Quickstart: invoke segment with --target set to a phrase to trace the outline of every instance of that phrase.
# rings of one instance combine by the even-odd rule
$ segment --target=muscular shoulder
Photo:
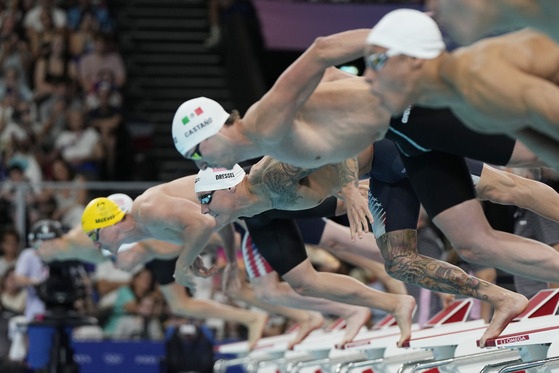
[[[246,137],[250,139],[255,144],[259,144],[263,147],[279,143],[291,132],[293,131],[294,119],[296,112],[295,104],[285,104],[285,100],[280,97],[281,93],[273,92],[272,90],[267,93],[261,99],[250,107],[242,119],[240,129]]]
[[[559,73],[559,47],[548,37],[539,32],[527,29],[500,36],[482,40],[469,47],[460,48],[451,54],[451,63],[446,65],[452,67],[443,69],[442,73],[456,83],[467,94],[481,90],[494,90],[501,86],[504,80],[511,79],[511,74],[526,74],[555,80]],[[545,59],[535,57],[545,55]]]
[[[503,63],[507,63],[515,66],[528,68],[543,59],[535,57],[545,54],[547,60],[552,60],[556,62],[559,57],[559,47],[553,40],[543,33],[530,29],[524,29],[522,30],[481,40],[470,46],[458,49],[451,54],[460,60],[467,60],[470,64],[471,68],[477,68],[476,72],[490,71],[489,67]]]
[[[167,204],[161,193],[157,193],[152,187],[135,199],[132,206],[130,213],[138,223],[148,224],[161,219],[161,216],[166,208]]]

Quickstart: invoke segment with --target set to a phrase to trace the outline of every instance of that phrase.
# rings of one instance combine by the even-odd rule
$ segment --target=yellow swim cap
[[[101,228],[113,225],[122,220],[125,214],[113,200],[103,197],[92,199],[86,207],[82,215],[82,223],[81,221],[82,228],[86,233],[98,228]]]

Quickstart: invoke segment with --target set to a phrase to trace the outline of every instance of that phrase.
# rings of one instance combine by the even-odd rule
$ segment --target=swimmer
[[[434,19],[451,35],[454,40],[462,44],[469,44],[491,33],[504,32],[520,28],[529,27],[542,32],[559,42],[559,26],[556,21],[559,16],[559,10],[556,3],[551,0],[494,0],[490,1],[478,0],[426,0],[426,6],[433,14]]]
[[[81,260],[96,264],[112,259],[118,267],[127,270],[132,270],[139,265],[155,260],[153,268],[155,279],[161,290],[173,313],[177,315],[202,319],[213,317],[240,323],[248,329],[248,345],[251,350],[261,337],[268,318],[266,313],[246,310],[222,304],[209,300],[202,300],[189,297],[183,287],[175,283],[172,275],[175,261],[180,251],[181,247],[177,245],[152,239],[136,243],[122,245],[114,258],[110,255],[104,255],[102,251],[97,249],[95,245],[80,227],[76,226],[60,237],[52,240],[43,241],[37,250],[37,254],[46,262],[70,260]],[[111,194],[107,199],[114,202],[127,213],[131,209],[133,202],[130,197],[122,193]],[[303,313],[295,315],[300,316],[302,325],[307,318]]]
[[[280,161],[304,168],[314,168],[329,164],[342,162],[356,155],[375,141],[384,137],[390,117],[388,111],[378,105],[378,99],[368,92],[367,85],[362,78],[360,82],[334,81],[319,85],[327,68],[362,56],[368,30],[361,29],[319,38],[290,66],[281,75],[270,90],[257,102],[250,107],[242,119],[237,111],[228,114],[217,101],[202,97],[191,99],[180,105],[173,118],[172,133],[175,146],[181,155],[195,161],[199,167],[224,167],[230,169],[237,163],[264,155],[269,155]]]
[[[467,280],[467,275],[457,268],[426,257],[418,256],[415,230],[419,205],[410,184],[405,179],[404,165],[398,166],[399,158],[395,146],[386,139],[374,145],[375,152],[370,184],[373,188],[371,209],[375,211],[373,229],[387,263],[387,271],[396,278],[433,290],[454,293],[464,293],[489,302],[496,308],[498,315],[512,311],[513,317],[525,307],[526,299],[513,293],[506,295],[499,288],[474,278]],[[224,170],[205,170],[199,172],[196,186],[199,199],[202,203],[202,212],[217,216],[233,218],[240,216],[250,216],[274,206],[273,200],[277,198],[284,209],[290,209],[286,201],[296,205],[304,204],[307,197],[311,202],[323,199],[324,195],[306,194],[308,188],[319,184],[324,191],[337,184],[331,173],[316,171],[299,180],[295,168],[266,157],[255,165],[247,177],[235,184],[223,183],[223,188],[215,189],[225,178],[220,175],[232,172]],[[503,172],[477,162],[472,162],[475,166],[479,197],[502,203],[516,202],[524,206],[529,205],[559,220],[559,212],[548,205],[556,205],[559,195],[544,184],[521,178],[513,179]],[[261,250],[270,262],[274,262],[274,252],[284,258],[286,248],[294,245],[285,245],[275,250],[263,250],[270,244],[260,239]],[[307,271],[296,271],[297,264],[277,270],[284,279],[293,278],[290,283],[295,284],[295,276],[304,276]],[[506,324],[498,316],[484,336],[483,340],[499,334]],[[530,190],[541,190],[541,201],[535,202],[526,192]],[[306,261],[305,257],[290,252],[289,261],[296,263]],[[401,242],[399,248],[405,248],[405,256],[397,256],[395,250],[395,241]],[[533,246],[533,242],[508,235],[523,244]],[[429,267],[445,271],[446,275],[436,275]],[[359,158],[370,165],[372,156]],[[273,237],[285,237],[289,234],[276,232]],[[259,237],[262,226],[258,226],[260,232],[254,232],[255,238]],[[541,251],[547,252],[549,247],[541,245]],[[451,279],[464,278],[455,284]],[[513,299],[516,307],[509,307]],[[502,263],[493,263],[499,267]],[[366,169],[360,164],[359,169]],[[276,221],[274,230],[279,225]]]
[[[519,140],[551,167],[559,171],[559,108],[553,104],[559,97],[559,63],[559,46],[546,35],[528,29],[482,40],[470,46],[447,52],[437,25],[427,14],[411,9],[398,9],[387,14],[373,27],[367,38],[365,52],[366,70],[364,74],[380,104],[395,116],[403,113],[412,105],[434,108],[448,108],[468,127],[478,132],[504,134]]]

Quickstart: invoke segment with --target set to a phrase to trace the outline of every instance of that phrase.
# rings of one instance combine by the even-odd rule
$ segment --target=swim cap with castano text
[[[183,156],[192,148],[206,139],[218,133],[229,116],[220,104],[213,100],[203,97],[199,97],[187,101],[180,105],[174,116],[172,124],[172,133],[174,144],[178,152]]]

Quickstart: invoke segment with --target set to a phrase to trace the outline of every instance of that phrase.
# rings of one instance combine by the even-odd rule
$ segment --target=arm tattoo
[[[317,170],[317,168],[310,169],[295,167],[289,164],[285,163],[270,158],[265,160],[261,168],[257,173],[252,175],[251,180],[252,184],[261,188],[268,196],[272,202],[273,206],[278,209],[291,207],[297,203],[302,198],[298,193],[298,185],[310,174]]]
[[[378,244],[385,259],[387,272],[393,277],[412,284],[434,291],[471,296],[484,301],[489,299],[486,290],[491,284],[468,274],[461,269],[446,262],[417,254],[417,238],[415,230],[408,229],[386,233],[378,239]]]
[[[333,166],[339,178],[340,184],[342,187],[352,182],[354,183],[355,187],[359,187],[359,169],[358,164],[357,157],[354,157],[345,161],[334,164]]]

